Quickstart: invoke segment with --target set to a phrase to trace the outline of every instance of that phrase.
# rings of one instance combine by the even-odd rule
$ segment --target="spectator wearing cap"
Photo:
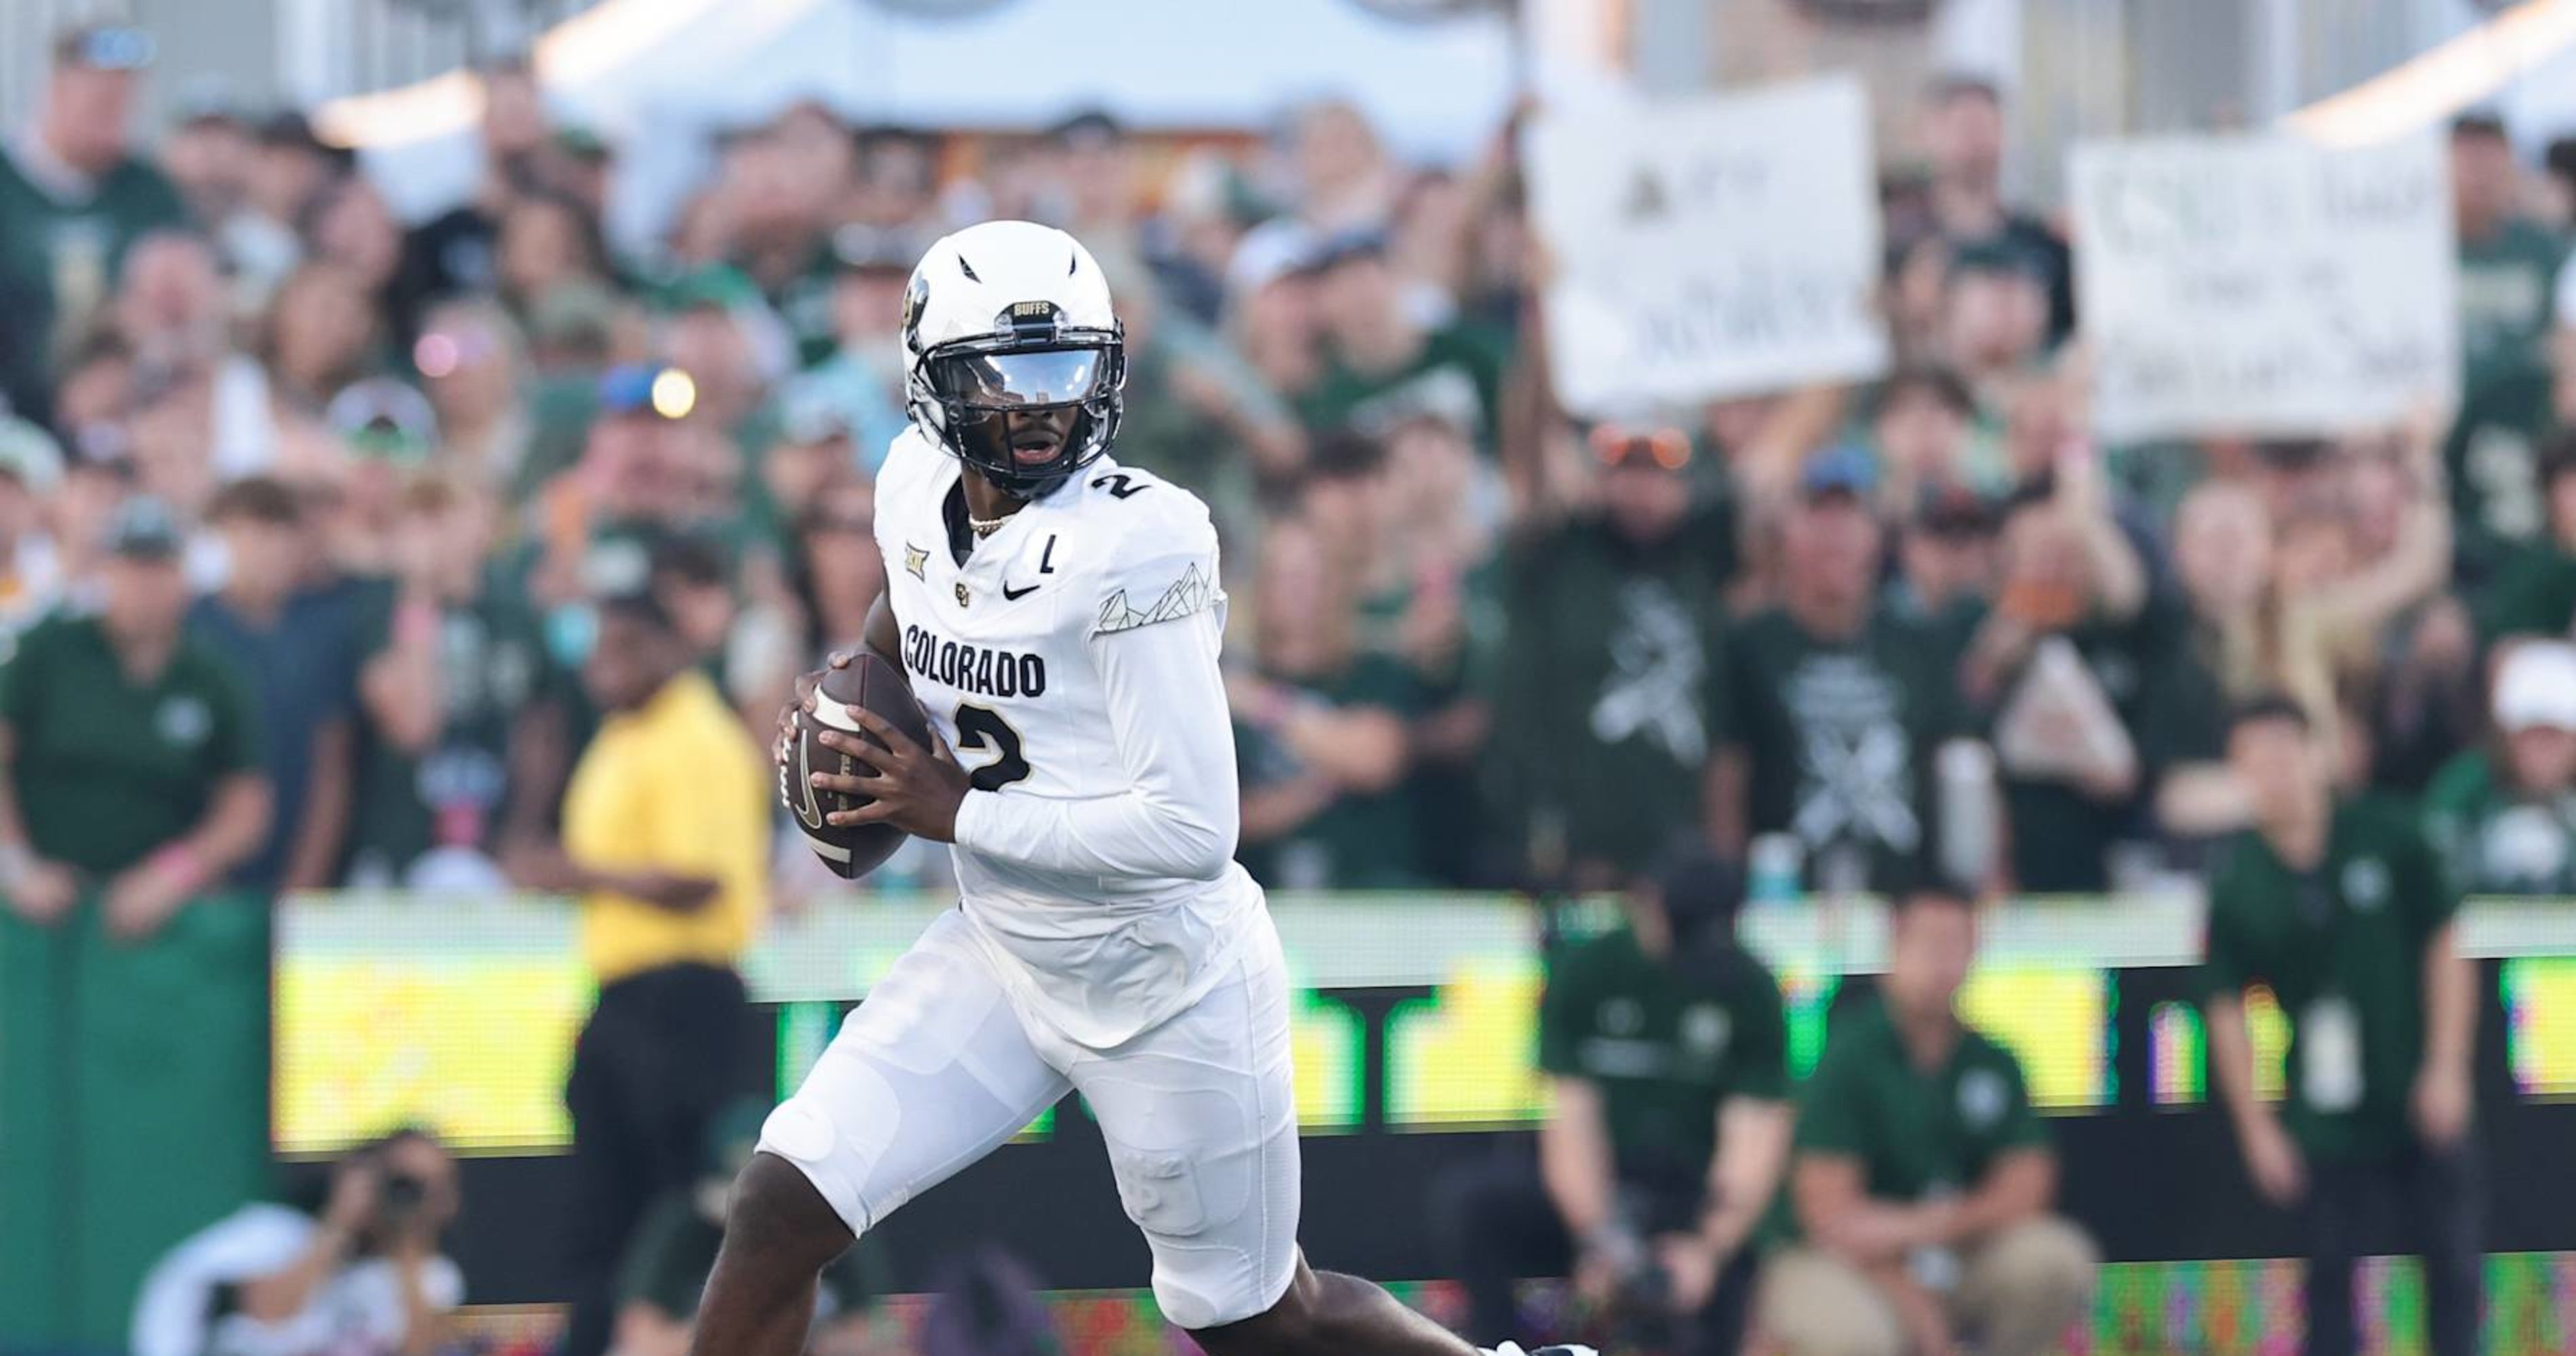
[[[1314,390],[1324,373],[1317,278],[1309,263],[1313,245],[1300,234],[1255,234],[1247,235],[1227,265],[1223,331],[1226,341],[1274,391],[1295,402]]]
[[[2567,242],[2533,218],[2526,208],[2525,178],[2502,120],[2493,114],[2469,113],[2452,123],[2449,142],[2454,218],[2459,256],[2458,302],[2466,376],[2462,393],[2470,395],[2520,370],[2545,365],[2548,356],[2542,346],[2551,326],[2557,280],[2568,255]]]
[[[758,1086],[750,1007],[737,966],[765,915],[770,783],[767,762],[713,683],[692,665],[691,649],[651,594],[625,594],[598,603],[598,633],[583,672],[584,687],[607,718],[583,753],[564,798],[561,846],[531,847],[515,863],[523,885],[579,897],[583,959],[600,986],[597,1006],[576,1042],[565,1098],[572,1120],[571,1193],[562,1241],[574,1305],[564,1349],[573,1356],[597,1356],[611,1340],[617,1274],[647,1205],[665,1192],[689,1189],[699,1178],[711,1122],[724,1105]]]
[[[1958,999],[1975,966],[1979,927],[1977,895],[1947,884],[1927,884],[1898,893],[1890,907],[1887,966],[1874,994],[1838,1017],[1800,1098],[1787,1188],[1796,1241],[1764,1264],[1755,1322],[1770,1346],[1808,1356],[1896,1356],[1957,1350],[1963,1337],[1991,1356],[2037,1356],[2054,1350],[2090,1305],[2099,1251],[2080,1226],[2055,1212],[2059,1163],[2016,1056],[1963,1018]]]
[[[1936,81],[1927,92],[1919,128],[1924,152],[1932,171],[1930,206],[1935,227],[1956,248],[1999,247],[2028,259],[2043,291],[2045,332],[2053,342],[2072,333],[2075,318],[2072,258],[2068,245],[2044,220],[2006,204],[2001,190],[2007,140],[2002,92],[1993,81],[1973,76],[1955,75]]]
[[[0,1228],[0,1342],[13,1347],[110,1349],[119,1343],[134,1285],[168,1242],[255,1192],[264,1176],[265,1136],[259,1101],[238,1095],[265,1079],[267,912],[263,902],[215,893],[228,872],[257,852],[271,819],[251,704],[227,663],[187,635],[182,525],[160,501],[131,498],[109,525],[102,606],[96,613],[59,613],[26,633],[0,678],[0,968],[0,1079],[12,1090],[0,1113],[12,1157],[0,1171],[0,1205],[13,1221],[91,1220],[71,1237],[38,1227]]]
[[[130,150],[130,122],[141,73],[154,54],[151,36],[131,27],[84,26],[58,37],[41,103],[32,122],[0,146],[0,392],[17,411],[41,419],[50,408],[49,380],[107,301],[127,248],[150,231],[183,223],[187,210],[167,178]]]
[[[2516,639],[2499,649],[2489,713],[2493,735],[2485,746],[2464,751],[2436,778],[2424,801],[2429,836],[2445,857],[2454,887],[2465,896],[2576,897],[2576,647],[2563,640]]]
[[[540,603],[551,606],[577,601],[584,591],[582,565],[595,540],[638,527],[682,525],[693,509],[696,491],[690,482],[693,451],[680,424],[696,406],[698,387],[691,374],[659,364],[637,363],[614,366],[597,378],[595,415],[587,425],[579,461],[547,482],[531,505],[530,533],[541,556],[530,589]]]
[[[1587,502],[1546,501],[1506,542],[1501,565],[1502,655],[1490,682],[1495,736],[1487,745],[1485,775],[1500,836],[1528,854],[1515,865],[1534,876],[1609,887],[1635,876],[1701,820],[1701,776],[1712,746],[1708,710],[1717,693],[1713,654],[1721,622],[1721,592],[1735,565],[1734,540],[1724,502],[1695,488],[1696,451],[1687,435],[1663,423],[1595,426],[1587,439]]]
[[[1732,1356],[1743,1337],[1756,1263],[1752,1235],[1770,1211],[1786,1159],[1792,1122],[1787,1028],[1777,979],[1735,940],[1743,887],[1739,873],[1697,851],[1681,851],[1624,891],[1622,925],[1553,956],[1538,1013],[1540,1065],[1552,1110],[1540,1129],[1537,1158],[1501,1157],[1443,1175],[1431,1215],[1467,1291],[1478,1340],[1508,1335],[1528,1346],[1558,1335],[1531,1331],[1512,1296],[1516,1276],[1571,1274],[1586,1298],[1626,1311],[1634,1328],[1664,1331],[1668,1350],[1691,1356]],[[1641,1294],[1640,1277],[1657,1278],[1663,1295]]]
[[[259,759],[274,803],[270,829],[258,851],[234,869],[233,883],[271,895],[335,886],[351,816],[358,700],[358,638],[348,609],[307,588],[309,574],[304,506],[290,486],[268,477],[248,477],[219,490],[207,510],[207,523],[222,539],[225,567],[222,586],[196,600],[187,616],[190,637],[227,661],[246,686],[257,715]]]
[[[496,512],[486,496],[461,477],[419,477],[400,488],[387,530],[390,572],[366,588],[358,609],[361,720],[349,872],[351,881],[369,886],[445,884],[453,888],[498,889],[503,884],[493,860],[543,829],[567,765],[566,681],[535,608],[507,574],[488,565]]]
[[[1944,638],[1953,655],[1963,655],[1992,601],[1997,575],[1996,542],[2002,507],[1963,485],[1925,485],[1901,529],[1896,576],[1887,584],[1887,605],[1894,614],[1924,626]]]
[[[1405,417],[1428,412],[1468,422],[1482,451],[1494,453],[1504,357],[1488,338],[1455,326],[1429,327],[1408,307],[1400,280],[1386,257],[1387,240],[1373,228],[1332,237],[1311,257],[1316,315],[1324,363],[1315,384],[1293,400],[1299,416],[1314,435],[1349,429],[1380,437]]]
[[[1971,812],[1934,797],[1934,766],[1948,744],[1973,740],[1973,726],[1936,634],[1891,612],[1881,595],[1881,530],[1869,507],[1874,487],[1868,454],[1846,443],[1809,458],[1783,522],[1784,568],[1778,602],[1729,628],[1721,648],[1723,667],[1711,686],[1707,810],[1710,838],[1723,853],[1740,854],[1757,837],[1793,845],[1810,889],[1886,889],[1919,877],[1938,842],[1936,815]],[[1950,864],[1984,873],[1991,862]]]

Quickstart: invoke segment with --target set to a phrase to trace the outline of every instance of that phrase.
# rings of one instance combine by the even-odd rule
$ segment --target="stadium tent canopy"
[[[1511,27],[1499,12],[1437,22],[1395,22],[1343,0],[1266,0],[1260,4],[1211,4],[1203,0],[1027,0],[968,17],[930,18],[848,0],[616,0],[555,28],[538,42],[538,62],[554,112],[614,137],[623,152],[619,233],[656,221],[697,168],[705,131],[758,120],[799,99],[819,99],[857,121],[937,127],[1030,127],[1086,107],[1104,108],[1140,127],[1266,128],[1291,104],[1330,93],[1353,98],[1402,152],[1447,157],[1469,154],[1499,123],[1512,99]],[[316,118],[326,132],[363,150],[374,173],[407,216],[427,215],[468,195],[477,172],[471,82],[452,75],[401,90],[332,102]]]

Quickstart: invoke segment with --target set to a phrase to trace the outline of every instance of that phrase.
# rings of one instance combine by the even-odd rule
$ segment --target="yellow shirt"
[[[581,757],[565,795],[562,834],[568,856],[585,868],[654,871],[717,879],[718,895],[699,911],[678,914],[613,892],[584,895],[582,941],[585,959],[601,983],[682,961],[730,965],[747,946],[766,911],[767,856],[770,839],[768,770],[748,733],[708,678],[691,670],[671,680],[640,709],[608,718]]]

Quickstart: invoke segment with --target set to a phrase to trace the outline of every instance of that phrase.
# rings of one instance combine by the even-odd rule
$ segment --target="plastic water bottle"
[[[1746,881],[1748,902],[1758,905],[1777,905],[1795,902],[1801,896],[1800,877],[1804,854],[1803,844],[1794,834],[1782,832],[1757,836],[1749,843]]]

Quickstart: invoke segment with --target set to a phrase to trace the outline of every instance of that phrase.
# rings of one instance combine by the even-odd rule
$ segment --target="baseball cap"
[[[145,30],[125,25],[93,23],[74,26],[58,34],[53,47],[54,65],[112,71],[137,71],[151,65],[157,50],[154,38]]]
[[[185,549],[185,531],[174,510],[164,501],[154,496],[138,495],[124,500],[111,516],[105,537],[107,549],[115,556],[141,560],[175,560]]]
[[[696,382],[684,370],[659,364],[628,363],[613,367],[603,374],[598,385],[598,402],[603,416],[649,415],[668,420],[683,419],[696,405]]]
[[[1864,499],[1876,486],[1876,465],[1869,453],[1855,444],[1841,442],[1809,457],[1802,468],[1799,479],[1799,496],[1810,501],[1832,495],[1845,495]]]
[[[2517,646],[2505,658],[2498,673],[2492,711],[2496,726],[2510,733],[2539,727],[2576,732],[2576,646],[2562,641],[2534,641]]]
[[[325,422],[357,453],[409,463],[425,460],[437,442],[436,414],[423,395],[396,379],[380,377],[356,381],[334,396],[325,410]]]

